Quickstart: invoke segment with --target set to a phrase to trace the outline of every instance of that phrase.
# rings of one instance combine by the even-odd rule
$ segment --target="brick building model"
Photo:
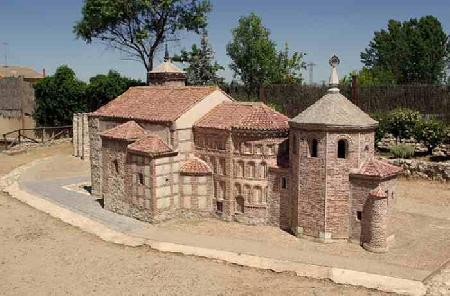
[[[185,74],[168,59],[149,74],[151,86],[134,87],[88,116],[92,183],[93,194],[104,199],[104,205],[107,210],[148,222],[162,221],[183,213],[193,211],[197,213],[250,224],[273,225],[292,232],[298,236],[310,236],[322,240],[345,239],[361,243],[364,248],[373,252],[386,252],[391,236],[388,226],[394,199],[395,179],[401,169],[374,158],[374,132],[378,123],[339,93],[336,67],[339,61],[335,55],[330,61],[332,68],[328,93],[292,120],[260,102],[237,102],[217,87],[201,86],[185,86]]]

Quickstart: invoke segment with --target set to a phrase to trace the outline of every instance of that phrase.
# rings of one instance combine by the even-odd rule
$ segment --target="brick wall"
[[[290,211],[291,205],[290,200],[289,187],[283,188],[284,185],[282,179],[284,177],[287,181],[287,186],[289,186],[289,170],[286,168],[272,168],[272,166],[269,170],[269,178],[268,207],[268,225],[278,226],[283,229],[288,230],[290,226]]]
[[[263,224],[268,223],[268,200],[269,188],[268,169],[269,163],[276,162],[278,146],[285,138],[275,138],[269,134],[265,135],[260,133],[252,132],[243,133],[223,131],[201,128],[194,131],[195,145],[195,155],[207,162],[213,171],[213,195],[215,204],[222,208],[222,217],[228,220],[234,219],[242,222],[254,224]]]

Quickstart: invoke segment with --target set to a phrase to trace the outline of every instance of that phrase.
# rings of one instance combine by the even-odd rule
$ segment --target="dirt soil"
[[[321,281],[236,266],[199,258],[160,253],[145,247],[133,248],[107,243],[19,202],[12,198],[0,193],[0,271],[1,295],[387,295],[377,291],[339,285],[326,281]],[[39,148],[24,154],[13,156],[0,155],[0,175],[34,159],[59,154],[68,154],[72,151],[69,144],[43,148]]]

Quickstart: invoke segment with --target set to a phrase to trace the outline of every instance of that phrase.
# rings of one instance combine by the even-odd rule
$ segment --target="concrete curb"
[[[327,279],[339,284],[358,286],[406,295],[420,296],[426,294],[426,287],[422,282],[356,271],[283,260],[233,252],[185,245],[161,241],[157,241],[129,235],[114,230],[103,224],[29,193],[20,189],[18,182],[20,175],[26,170],[42,160],[38,160],[14,170],[0,179],[0,188],[11,196],[27,204],[32,207],[48,214],[84,231],[97,236],[105,241],[134,247],[146,245],[157,251],[175,253],[219,260],[239,265],[278,272],[293,272],[298,276],[320,279]]]

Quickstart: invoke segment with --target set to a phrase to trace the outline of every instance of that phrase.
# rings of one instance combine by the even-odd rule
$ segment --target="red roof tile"
[[[287,117],[264,104],[259,102],[224,102],[216,107],[202,118],[195,124],[195,127],[213,128],[229,130],[234,129],[261,130],[288,130],[288,117]]]
[[[210,174],[211,170],[207,163],[202,160],[198,158],[194,158],[188,160],[184,162],[180,169],[180,173],[196,175],[203,175]]]
[[[173,122],[196,103],[218,89],[217,87],[178,87],[156,86],[143,86],[139,87],[132,87],[115,99],[91,114],[95,116],[102,116],[135,119],[162,122]]]
[[[144,129],[134,121],[129,121],[125,123],[108,130],[100,134],[103,137],[114,139],[125,140],[130,141],[134,141],[145,136],[146,133]]]
[[[365,162],[356,174],[374,177],[380,177],[382,178],[396,175],[397,174],[403,170],[401,168],[377,159],[374,158],[370,160],[366,162]]]
[[[369,193],[369,194],[372,198],[379,199],[387,198],[387,194],[379,185],[378,187],[370,192]]]
[[[147,135],[147,136],[129,145],[128,146],[128,150],[132,152],[142,153],[152,155],[150,156],[155,156],[169,153],[174,152],[171,147],[164,142],[161,138],[155,135]]]

